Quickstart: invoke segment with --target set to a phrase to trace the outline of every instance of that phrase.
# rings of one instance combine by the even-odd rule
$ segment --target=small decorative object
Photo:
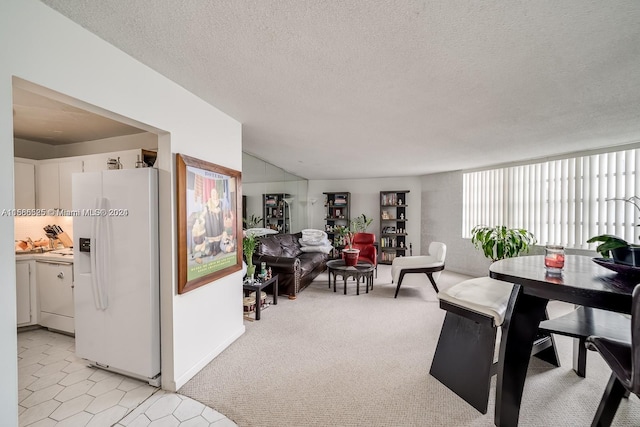
[[[259,302],[261,307],[265,305],[267,296],[266,292],[262,291],[260,293],[260,302]],[[257,299],[257,294],[256,292],[252,292],[249,294],[249,298],[252,298],[256,303]]]
[[[561,273],[564,267],[565,255],[565,251],[563,246],[555,245],[546,245],[545,248],[545,255],[544,259],[545,267],[548,273],[553,274],[557,274]]]
[[[267,271],[267,280],[270,280],[272,277],[272,270],[270,266]]]
[[[264,276],[266,276],[267,271],[266,268],[266,262],[261,262],[261,274]]]
[[[109,158],[108,158],[107,162],[108,170],[111,170],[122,169],[122,164],[120,161],[120,157],[117,157],[117,159]]]
[[[139,155],[137,155],[137,160],[135,164],[135,168],[144,168],[149,166],[145,163],[145,162],[141,160],[141,156]]]
[[[403,248],[404,248],[404,242],[400,242],[400,247]]]
[[[244,312],[251,312],[255,310],[255,296],[253,297],[247,297],[243,298],[243,306]]]
[[[401,219],[404,219],[404,213],[401,213],[400,216]]]
[[[347,248],[348,249],[343,249],[344,259],[345,265],[350,266],[356,266],[357,264],[360,250],[359,249]]]
[[[398,205],[402,205],[402,199],[398,199]]]

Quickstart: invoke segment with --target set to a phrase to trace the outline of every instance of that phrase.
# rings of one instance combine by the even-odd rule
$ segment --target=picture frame
[[[240,270],[242,266],[242,217],[241,172],[181,154],[176,154],[177,230],[178,274],[178,294],[183,294]]]

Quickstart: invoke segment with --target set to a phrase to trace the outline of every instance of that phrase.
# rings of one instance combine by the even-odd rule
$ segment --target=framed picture
[[[242,269],[242,224],[241,173],[237,171],[180,154],[176,154],[178,226],[178,293],[182,294]]]

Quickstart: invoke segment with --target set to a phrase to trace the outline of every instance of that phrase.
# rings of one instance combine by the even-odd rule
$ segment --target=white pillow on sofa
[[[326,254],[329,254],[333,249],[334,248],[330,245],[318,245],[314,246],[303,246],[299,249],[303,252],[318,252]]]

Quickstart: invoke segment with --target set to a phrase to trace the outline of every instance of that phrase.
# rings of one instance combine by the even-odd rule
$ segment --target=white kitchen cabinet
[[[58,208],[67,209],[71,209],[71,174],[75,172],[83,172],[83,164],[82,160],[72,160],[74,161],[54,162],[40,162],[36,167],[36,180],[37,208],[42,209]]]
[[[73,273],[73,263],[36,261],[36,268],[37,284],[39,293],[40,319],[40,325],[57,330],[70,333],[74,333],[75,329],[74,324]]]
[[[38,320],[37,313],[37,301],[35,261],[31,260],[25,261],[16,261],[16,296],[17,326],[25,326],[37,324]]]
[[[64,209],[72,209],[72,189],[71,178],[73,173],[79,173],[83,172],[83,161],[80,160],[73,161],[61,162],[58,164],[59,170],[59,197],[60,207]]]
[[[14,175],[15,197],[15,208],[22,209],[32,209],[36,207],[35,176],[35,164],[30,162],[25,162],[17,160],[14,163]]]
[[[59,176],[58,163],[39,163],[36,167],[36,182],[37,208],[42,209],[59,208]]]
[[[114,152],[36,161],[35,166],[35,185],[33,185],[34,180],[32,172],[32,197],[35,201],[31,207],[36,207],[40,209],[53,209],[57,208],[72,209],[71,198],[71,178],[73,173],[92,172],[107,170],[107,160],[112,159],[120,159],[123,169],[135,168],[138,158],[143,159],[152,164],[155,160],[156,152],[140,149],[132,149]],[[20,207],[17,202],[18,188],[16,187],[16,207]],[[29,193],[20,189],[20,193]],[[16,167],[16,176],[18,172],[18,167]],[[16,185],[19,181],[16,177]]]

